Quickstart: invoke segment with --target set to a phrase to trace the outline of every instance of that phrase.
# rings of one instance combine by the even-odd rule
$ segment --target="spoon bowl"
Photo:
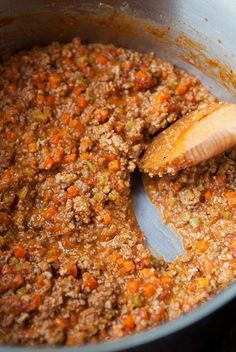
[[[236,104],[231,103],[215,102],[209,105],[206,105],[201,109],[188,114],[183,117],[155,137],[148,147],[141,161],[140,165],[144,172],[149,174],[150,176],[157,175],[161,176],[168,173],[174,174],[178,171],[185,168],[209,159],[236,145]]]

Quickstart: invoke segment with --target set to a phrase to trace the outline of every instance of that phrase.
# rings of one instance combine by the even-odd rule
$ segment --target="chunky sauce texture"
[[[211,296],[232,281],[235,268],[235,234],[234,207],[236,203],[234,180],[236,160],[225,156],[218,160],[224,171],[208,171],[208,167],[197,169],[183,182],[180,174],[176,180],[166,178],[153,185],[154,198],[164,206],[167,221],[173,221],[173,213],[180,218],[186,212],[186,219],[177,222],[184,235],[189,231],[192,240],[185,240],[185,245],[195,247],[188,256],[170,264],[154,259],[144,244],[144,236],[138,227],[132,212],[130,196],[130,175],[135,169],[141,154],[154,134],[187,113],[215,100],[195,77],[157,58],[153,53],[143,54],[109,45],[92,44],[84,46],[78,38],[67,44],[54,43],[46,47],[18,53],[5,60],[0,67],[0,341],[4,343],[31,345],[73,345],[108,340],[145,330],[177,317]],[[202,178],[209,180],[209,187],[204,188]],[[224,225],[220,222],[221,217],[224,210]],[[212,225],[213,218],[218,220],[217,225]]]
[[[201,302],[208,299],[230,284],[236,277],[236,187],[235,183],[236,175],[236,148],[208,161],[181,171],[174,176],[155,177],[151,179],[147,175],[144,181],[146,190],[152,202],[158,207],[162,214],[164,222],[170,226],[181,238],[187,254],[177,259],[172,263],[168,265],[170,275],[175,281],[168,309],[169,319],[173,319],[197,306]]]

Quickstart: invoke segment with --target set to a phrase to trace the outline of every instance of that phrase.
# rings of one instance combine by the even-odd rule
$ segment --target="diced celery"
[[[200,227],[202,223],[200,218],[198,217],[194,217],[189,220],[189,224],[194,228],[198,228]]]

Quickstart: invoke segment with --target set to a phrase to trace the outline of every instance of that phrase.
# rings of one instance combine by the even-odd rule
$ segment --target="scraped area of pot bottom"
[[[179,256],[184,254],[184,249],[182,244],[180,238],[173,233],[173,231],[164,224],[161,219],[160,213],[157,208],[151,202],[146,193],[144,189],[142,178],[140,174],[136,174],[133,178],[132,187],[132,202],[135,214],[138,222],[141,229],[144,233],[145,237],[145,241],[148,247],[151,251],[154,256],[161,258],[168,262],[175,260]]]

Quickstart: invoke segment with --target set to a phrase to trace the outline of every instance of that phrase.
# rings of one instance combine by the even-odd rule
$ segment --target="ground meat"
[[[205,206],[206,218],[219,223],[223,231],[212,231],[212,236],[226,236],[225,247],[221,240],[213,242],[209,233],[203,243],[202,232],[193,229],[201,251],[208,245],[214,258],[204,256],[202,261],[192,255],[171,264],[153,258],[144,243],[144,234],[140,231],[132,211],[130,196],[130,173],[134,171],[138,160],[153,135],[187,113],[215,100],[195,77],[159,59],[152,53],[143,54],[111,45],[90,44],[85,46],[77,38],[67,44],[54,43],[46,47],[17,53],[0,64],[0,310],[0,341],[4,343],[31,345],[71,345],[108,340],[147,329],[174,318],[223,288],[233,279],[232,269],[235,252],[234,226],[231,219],[234,199],[234,159],[222,159],[221,165],[226,171],[226,183],[220,185],[212,194],[216,207]],[[194,217],[202,208],[203,187],[194,175],[201,171],[184,176],[192,182],[189,187],[185,185],[176,198],[178,209],[187,209]],[[218,162],[212,162],[210,175],[205,166],[205,182],[210,185],[212,175],[218,171]],[[227,212],[227,227],[222,225],[220,211]],[[229,201],[222,196],[227,186]],[[186,248],[193,246],[191,240],[185,240]],[[223,260],[225,264],[220,267],[217,263]],[[197,296],[195,289],[200,286]],[[207,278],[204,271],[208,270]]]

